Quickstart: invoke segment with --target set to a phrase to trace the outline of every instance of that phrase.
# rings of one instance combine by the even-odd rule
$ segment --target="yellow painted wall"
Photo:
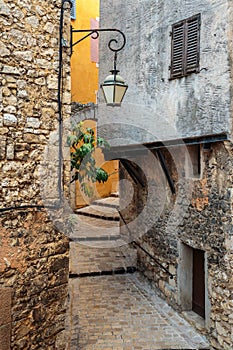
[[[84,104],[91,102],[96,103],[96,93],[98,89],[98,68],[95,62],[91,62],[91,41],[90,37],[73,47],[73,53],[71,57],[71,86],[72,102],[76,102]],[[80,190],[78,181],[76,181],[76,192],[75,201],[76,207],[81,207],[89,204],[91,200],[98,198],[105,197],[113,193],[118,192],[118,161],[105,162],[102,152],[99,150],[95,154],[96,164],[102,167],[111,175],[106,183],[102,184],[97,183],[93,185],[96,189],[94,197],[90,199],[86,197]],[[76,20],[71,20],[72,29],[91,29],[91,18],[95,19],[99,17],[99,0],[76,0]],[[96,129],[96,122],[90,120],[85,122],[85,126]],[[84,34],[73,33],[73,42],[80,39]]]
[[[96,199],[109,196],[112,193],[118,192],[118,183],[119,179],[118,172],[118,161],[105,162],[103,154],[101,149],[97,149],[94,156],[95,157],[96,165],[97,166],[101,167],[109,173],[109,179],[104,183],[95,183],[91,186],[94,190],[94,194],[92,198],[87,197],[80,189],[79,183],[80,182],[76,181],[76,207],[78,208],[87,205],[92,201]],[[92,128],[96,132],[96,121],[92,120],[84,120],[84,128]]]
[[[90,37],[73,47],[73,53],[71,59],[71,86],[72,102],[78,102],[84,104],[91,102],[96,103],[96,93],[98,89],[98,68],[95,62],[91,62],[91,41]],[[72,20],[71,23],[73,29],[89,29],[91,25],[90,19],[99,17],[99,0],[76,0],[76,20]],[[73,41],[79,40],[82,36],[81,34],[77,33],[73,33]]]

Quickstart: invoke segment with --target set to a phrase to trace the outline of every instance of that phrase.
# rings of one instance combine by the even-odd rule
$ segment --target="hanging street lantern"
[[[114,42],[116,45],[119,41],[115,39],[111,39],[108,44],[108,48],[115,53],[114,58],[114,69],[110,71],[111,75],[107,76],[104,82],[101,86],[107,106],[121,106],[121,103],[125,95],[128,85],[125,83],[123,78],[118,74],[119,72],[116,67],[117,61],[117,53],[123,49],[126,43],[126,38],[123,32],[117,29],[94,29],[74,30],[71,26],[71,41],[70,43],[71,55],[73,51],[72,48],[88,37],[90,36],[94,39],[98,39],[100,32],[114,32],[120,34],[123,40],[123,42],[121,46],[117,48],[113,46]],[[83,33],[84,35],[82,38],[74,42],[73,41],[73,33]]]
[[[104,82],[101,86],[104,96],[107,105],[110,106],[120,106],[128,87],[125,83],[123,78],[118,74],[120,70],[114,69],[110,71],[112,74],[106,77],[105,81]]]

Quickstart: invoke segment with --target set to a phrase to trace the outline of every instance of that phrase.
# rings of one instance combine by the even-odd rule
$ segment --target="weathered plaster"
[[[118,67],[129,86],[128,90],[121,108],[113,108],[100,105],[98,116],[101,122],[109,124],[114,122],[125,123],[144,129],[139,138],[135,130],[133,137],[117,141],[121,144],[147,142],[153,142],[159,139],[163,140],[223,133],[231,134],[231,73],[232,67],[231,63],[232,31],[231,21],[232,5],[230,1],[224,0],[198,0],[194,1],[177,0],[172,2],[168,0],[125,1],[120,0],[116,1],[101,1],[101,27],[115,27],[120,29],[126,34],[127,42],[126,47],[118,55],[119,60]],[[201,72],[181,79],[169,80],[169,72],[171,45],[170,33],[172,24],[178,21],[189,17],[201,12],[200,66]],[[104,80],[108,69],[112,68],[113,55],[107,48],[107,39],[114,35],[101,35],[100,46],[100,83]],[[102,96],[99,102],[103,102]],[[150,132],[149,136],[145,131]]]

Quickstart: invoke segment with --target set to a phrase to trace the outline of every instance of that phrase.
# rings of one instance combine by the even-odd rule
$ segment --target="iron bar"
[[[73,47],[84,40],[88,37],[90,36],[94,39],[97,39],[99,36],[101,32],[114,32],[120,34],[123,39],[123,43],[118,48],[114,48],[113,44],[118,44],[118,40],[116,39],[111,39],[108,44],[108,48],[112,51],[116,53],[120,51],[124,48],[126,43],[126,39],[125,35],[121,30],[113,28],[99,29],[85,29],[79,30],[73,29],[72,25],[71,27],[70,42],[70,46],[71,54],[72,56],[73,51]],[[73,33],[88,33],[78,40],[74,42],[73,41]]]
[[[145,187],[145,183],[144,182],[141,178],[139,174],[137,174],[136,170],[130,163],[130,161],[124,159],[120,159],[121,163],[124,167],[130,176],[134,181],[137,185],[138,182],[142,187]]]
[[[173,274],[166,268],[154,257],[144,248],[138,243],[134,240],[133,239],[131,243],[135,244],[137,246],[147,254],[155,263],[169,275],[170,279],[174,279],[175,275]],[[124,218],[119,210],[118,211],[118,212],[126,227],[130,235],[131,238],[132,236],[132,234]]]
[[[167,180],[172,193],[175,194],[176,192],[174,183],[171,177],[167,166],[163,155],[161,151],[158,149],[151,151],[154,153],[155,151],[158,156],[160,163],[165,175]]]
[[[168,273],[170,278],[172,279],[176,276],[172,274],[171,274],[169,270],[166,268],[155,258],[145,249],[135,241],[132,241],[132,243],[139,247],[142,251],[148,255],[152,260],[156,262],[156,264],[162,268],[166,273]]]

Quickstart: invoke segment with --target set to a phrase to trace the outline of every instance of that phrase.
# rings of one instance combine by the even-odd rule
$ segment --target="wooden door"
[[[193,249],[193,285],[192,306],[192,310],[204,318],[205,318],[205,256],[205,252],[201,250]]]

